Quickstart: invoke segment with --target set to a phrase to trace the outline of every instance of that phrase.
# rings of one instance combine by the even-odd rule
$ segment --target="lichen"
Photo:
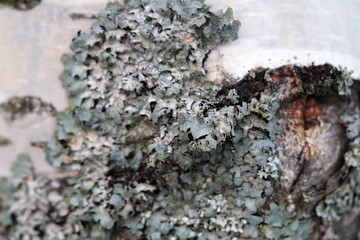
[[[3,179],[0,183],[2,196],[1,201],[1,208],[7,210],[2,213],[0,218],[1,222],[2,230],[6,232],[6,236],[10,239],[66,239],[63,237],[66,227],[58,227],[62,223],[68,214],[68,207],[63,200],[64,190],[59,181],[54,180],[50,180],[44,177],[35,174],[31,163],[29,159],[26,155],[20,155],[17,160],[12,169],[13,177],[7,179]]]
[[[58,114],[54,137],[46,146],[47,161],[59,171],[73,174],[61,179],[44,178],[35,174],[28,159],[21,155],[14,171],[14,177],[4,180],[2,231],[13,239],[109,239],[116,237],[134,239],[305,239],[310,232],[311,220],[299,219],[296,213],[287,210],[285,199],[275,199],[274,189],[283,169],[276,145],[276,138],[282,130],[278,120],[278,111],[285,100],[324,93],[333,89],[339,94],[350,94],[351,78],[342,71],[329,65],[305,68],[285,66],[284,71],[298,74],[296,90],[282,91],[289,83],[286,78],[277,83],[279,69],[251,72],[242,80],[233,85],[223,86],[206,81],[204,63],[209,52],[218,45],[236,39],[240,23],[233,19],[232,10],[212,12],[202,0],[127,0],[123,6],[118,3],[110,3],[99,14],[99,18],[86,33],[79,33],[71,42],[72,55],[63,56],[64,71],[60,77],[69,99],[69,108]],[[309,69],[322,75],[318,82],[312,79]],[[349,165],[355,165],[349,156]]]
[[[309,226],[310,222],[293,218],[285,209],[285,204],[276,205],[275,203],[270,203],[270,210],[266,212],[265,219],[265,223],[268,225],[264,227],[265,238],[270,239],[287,239],[296,240],[307,239],[309,232]]]

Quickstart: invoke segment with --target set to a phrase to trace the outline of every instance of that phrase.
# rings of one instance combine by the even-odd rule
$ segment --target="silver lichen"
[[[57,125],[53,139],[46,145],[47,160],[60,172],[72,172],[71,176],[57,180],[37,176],[32,170],[30,162],[25,156],[21,156],[14,171],[14,177],[3,180],[2,231],[13,239],[130,239],[145,238],[154,239],[305,239],[310,232],[310,221],[298,219],[297,215],[286,209],[286,204],[274,198],[274,185],[283,170],[275,140],[281,131],[277,114],[282,100],[293,96],[290,90],[275,92],[264,88],[258,96],[253,95],[251,88],[232,88],[220,99],[219,95],[223,86],[206,81],[205,60],[210,51],[220,44],[236,39],[240,23],[233,19],[232,10],[211,12],[210,7],[201,0],[127,0],[123,6],[118,3],[109,3],[105,10],[100,11],[98,19],[86,33],[78,33],[69,46],[74,53],[62,57],[64,71],[60,77],[69,99],[69,108],[57,115]],[[304,84],[297,94],[308,95],[314,94],[320,87],[336,84],[340,95],[349,94],[352,81],[345,73],[324,81],[321,86]],[[350,159],[357,154],[358,143],[355,138],[347,163],[352,166],[357,165],[357,160]],[[318,216],[326,216],[330,200],[317,207]],[[267,75],[260,79],[270,85],[272,71],[266,70]],[[240,90],[250,91],[250,97],[246,100]],[[274,87],[279,89],[286,88],[285,84]],[[359,134],[356,129],[352,139]]]

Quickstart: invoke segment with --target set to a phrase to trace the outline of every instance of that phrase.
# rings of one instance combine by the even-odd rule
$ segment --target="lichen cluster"
[[[109,3],[88,32],[77,34],[70,46],[75,54],[63,57],[64,71],[60,77],[69,99],[69,109],[58,114],[54,138],[47,145],[45,151],[49,162],[61,172],[70,173],[66,177],[55,179],[38,176],[33,171],[29,160],[24,156],[20,156],[13,177],[2,182],[2,231],[12,239],[139,239],[143,237],[154,240],[168,239],[305,239],[308,234],[310,223],[286,211],[285,203],[276,202],[274,198],[274,183],[280,175],[281,164],[277,158],[275,140],[281,130],[276,117],[282,95],[273,93],[270,87],[245,100],[239,89],[231,89],[218,101],[221,86],[207,81],[204,65],[207,55],[217,45],[236,39],[240,23],[234,20],[231,10],[211,12],[210,7],[201,0],[127,0],[124,7],[117,3]],[[341,78],[327,80],[338,84],[341,93],[348,93],[347,89],[350,82]],[[348,158],[351,165],[355,164],[351,156],[358,154],[355,140],[354,147]],[[312,94],[316,89],[304,88],[302,94]],[[263,81],[272,81],[264,76]]]
[[[62,185],[60,181],[56,180],[49,180],[48,178],[41,176],[35,174],[31,161],[26,155],[20,155],[12,168],[13,176],[7,179],[4,179],[0,182],[1,194],[6,194],[1,197],[1,205],[2,211],[1,218],[1,224],[2,230],[6,230],[7,239],[30,239],[34,240],[47,239],[65,239],[66,229],[72,228],[71,223],[67,217],[69,210],[64,198],[66,189]]]

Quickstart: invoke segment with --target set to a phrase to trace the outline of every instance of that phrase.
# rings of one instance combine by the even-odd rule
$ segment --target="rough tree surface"
[[[232,18],[232,10],[211,12],[210,7],[199,0],[127,0],[124,6],[110,2],[89,31],[77,35],[70,44],[73,55],[63,56],[64,72],[60,77],[69,99],[69,109],[57,114],[57,127],[53,138],[45,147],[47,159],[59,172],[53,177],[46,177],[35,174],[29,158],[22,154],[13,168],[14,176],[1,181],[1,231],[11,239],[258,239],[353,239],[357,237],[360,186],[360,151],[359,85],[353,81],[346,69],[337,68],[327,64],[315,66],[284,66],[277,69],[255,69],[242,79],[231,76],[220,85],[206,81],[205,61],[210,51],[218,45],[236,39],[240,23]],[[14,118],[31,111],[55,113],[55,109],[36,98],[29,97],[25,100],[13,98],[1,107]],[[350,225],[353,231],[343,231]]]

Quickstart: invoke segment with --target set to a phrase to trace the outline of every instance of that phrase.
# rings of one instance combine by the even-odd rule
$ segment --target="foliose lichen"
[[[0,183],[2,197],[1,202],[2,213],[0,216],[2,230],[6,232],[6,236],[10,239],[64,239],[64,233],[67,226],[58,227],[68,215],[68,207],[63,198],[65,189],[61,185],[59,181],[55,180],[50,180],[45,177],[41,176],[35,174],[31,161],[26,155],[20,155],[12,168],[13,176],[7,179],[3,179]]]
[[[303,239],[309,235],[310,221],[302,220],[286,209],[286,204],[274,199],[274,183],[281,175],[281,163],[278,158],[275,140],[281,129],[277,121],[277,115],[282,99],[293,97],[291,90],[284,92],[278,90],[287,84],[272,85],[271,81],[278,76],[266,70],[263,74],[251,73],[235,86],[223,86],[206,81],[205,60],[210,51],[218,45],[236,39],[240,23],[233,19],[232,10],[211,12],[210,7],[201,0],[127,0],[123,6],[118,3],[109,3],[89,31],[77,35],[69,45],[75,54],[62,57],[64,71],[60,77],[69,99],[69,109],[57,114],[57,124],[54,137],[47,145],[45,150],[48,161],[61,172],[73,173],[65,178],[54,179],[38,176],[32,170],[29,160],[24,156],[20,156],[13,177],[3,181],[4,197],[2,201],[2,231],[14,239],[161,239]],[[315,93],[324,86],[337,87],[341,94],[348,94],[350,82],[339,76],[340,71],[329,66],[325,66],[329,73],[327,78],[315,83],[304,78],[297,94],[307,96]],[[249,80],[253,74],[255,79]]]
[[[270,203],[270,210],[266,212],[265,219],[265,223],[268,224],[264,227],[265,237],[268,239],[288,239],[297,240],[306,239],[308,236],[310,222],[305,220],[294,219],[294,217],[290,214],[288,212],[285,208],[286,207],[284,203],[277,205],[274,203]]]

